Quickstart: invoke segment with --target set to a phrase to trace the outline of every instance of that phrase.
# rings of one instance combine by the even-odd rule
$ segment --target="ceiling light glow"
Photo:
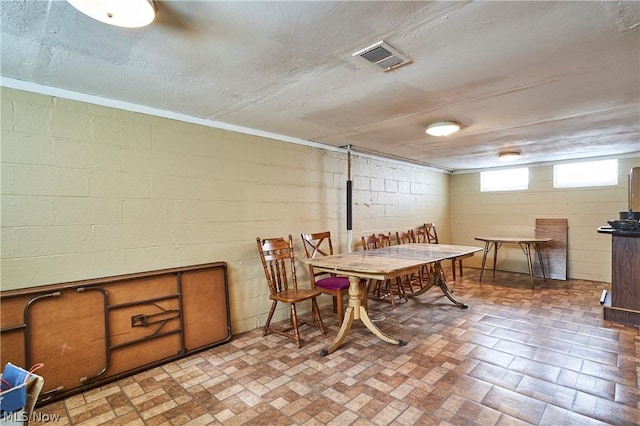
[[[68,3],[81,12],[90,17],[102,22],[112,25],[129,28],[136,28],[148,25],[153,21],[155,17],[156,7],[152,0],[67,0]]]
[[[506,151],[498,154],[498,158],[502,161],[508,162],[510,161],[514,161],[520,158],[522,154],[518,151]]]
[[[428,134],[434,136],[447,136],[452,134],[460,130],[460,124],[456,122],[452,121],[441,121],[428,125],[425,131]]]

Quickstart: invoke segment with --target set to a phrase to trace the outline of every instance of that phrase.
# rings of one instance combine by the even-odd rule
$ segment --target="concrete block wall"
[[[632,167],[640,165],[640,157],[618,159],[619,178],[617,186],[553,189],[553,166],[529,167],[529,190],[480,193],[480,173],[454,174],[451,180],[452,243],[467,245],[479,245],[474,236],[535,236],[535,218],[568,218],[568,274],[570,278],[591,280],[610,283],[611,279],[611,236],[596,233],[598,226],[606,225],[608,220],[618,219],[620,211],[628,210],[628,174]],[[518,246],[503,245],[498,254],[498,269],[520,272],[528,271],[525,257]],[[465,265],[480,267],[482,257],[478,255],[464,261]]]
[[[254,238],[293,235],[299,257],[304,256],[299,233],[331,230],[338,251],[346,251],[346,154],[337,152],[29,92],[4,88],[0,89],[1,109],[1,226],[0,289],[6,290],[218,261],[228,262],[233,333],[263,326],[270,304]],[[430,220],[442,224],[442,236],[449,237],[449,175],[416,166],[352,155],[354,213],[353,246],[357,248],[360,235],[408,229]],[[301,286],[308,286],[307,268],[299,262],[298,273]],[[278,319],[285,318],[288,310],[284,307],[277,312]],[[331,303],[329,296],[322,296],[321,303]]]

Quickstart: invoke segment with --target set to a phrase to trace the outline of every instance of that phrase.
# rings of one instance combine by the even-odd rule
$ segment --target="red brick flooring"
[[[403,348],[383,342],[357,322],[340,349],[326,357],[319,356],[321,349],[333,341],[339,327],[328,305],[321,311],[328,330],[325,337],[315,328],[302,327],[303,349],[296,349],[293,341],[278,335],[262,336],[260,329],[235,336],[229,343],[36,409],[37,415],[60,415],[56,425],[205,425],[214,424],[291,425],[559,425],[640,425],[640,345],[639,328],[603,321],[599,297],[606,284],[580,280],[536,282],[536,289],[530,289],[528,275],[500,272],[493,279],[489,272],[480,285],[478,269],[465,268],[465,276],[451,285],[456,297],[470,306],[466,311],[453,306],[437,288],[392,310],[388,304],[370,300],[370,312],[385,333],[408,342]],[[54,424],[32,421],[31,425]]]

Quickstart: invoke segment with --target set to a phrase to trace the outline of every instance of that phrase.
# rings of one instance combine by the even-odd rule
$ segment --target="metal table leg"
[[[486,262],[487,254],[490,249],[490,244],[488,241],[484,243],[486,244],[485,245],[483,253],[483,257],[480,275],[479,282],[481,282]]]
[[[540,247],[538,244],[534,244],[534,248],[538,256],[538,258],[540,265],[541,270],[543,277],[543,279],[546,283],[546,276],[545,271],[544,264]]]
[[[526,243],[521,243],[520,246],[524,253],[527,259],[528,268],[530,277],[531,285],[532,289],[534,288],[533,267],[533,263],[531,257],[531,251],[530,249],[531,243],[525,242]]]

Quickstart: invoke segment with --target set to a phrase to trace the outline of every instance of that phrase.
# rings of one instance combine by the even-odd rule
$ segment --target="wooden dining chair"
[[[294,339],[298,348],[302,347],[299,331],[299,324],[306,324],[319,327],[322,334],[326,334],[316,299],[321,293],[314,289],[298,289],[292,236],[288,235],[288,241],[282,238],[256,239],[258,251],[261,259],[272,302],[269,314],[263,330],[263,335],[267,335],[270,331]],[[291,326],[284,328],[274,327],[270,324],[279,301],[290,305],[290,316]],[[310,300],[312,305],[312,320],[306,320],[298,318],[296,304]]]
[[[406,276],[402,277],[402,283],[403,287],[414,293],[414,286],[418,286],[418,289],[422,288],[423,284],[423,269],[421,266],[418,270]],[[410,230],[405,231],[396,232],[396,241],[398,245],[407,244],[413,243],[414,237]]]
[[[386,234],[382,233],[379,234],[378,237],[380,241],[379,243],[379,247],[388,247],[392,245],[393,244],[391,231],[390,232]]]
[[[400,231],[395,233],[396,235],[396,241],[398,245],[404,244],[413,243],[413,236],[410,231]]]
[[[413,240],[414,243],[427,243],[429,242],[425,228],[424,229],[424,226],[416,228],[410,230]]]
[[[339,324],[342,324],[344,317],[344,297],[348,296],[348,292],[350,284],[348,278],[320,271],[315,271],[312,265],[309,265],[309,274],[312,288],[329,295],[333,297],[333,310],[337,315]],[[301,234],[304,249],[307,258],[314,258],[318,256],[334,255],[330,230],[325,232],[306,234]],[[363,290],[362,306],[367,306],[366,287]],[[366,279],[361,280],[361,286],[366,286]]]
[[[414,243],[429,243],[427,232],[423,224],[423,226],[415,228],[410,231]],[[424,284],[431,277],[434,272],[434,265],[432,262],[431,264],[427,264],[422,267],[421,270],[423,282]]]
[[[427,242],[433,244],[439,244],[438,240],[437,231],[434,224],[432,223],[425,223],[424,226],[427,238]]]
[[[383,281],[377,280],[369,280],[367,287],[368,292],[374,295],[375,300],[389,301],[394,310],[396,307],[396,295],[400,298],[406,301],[407,297],[404,293],[401,283],[401,278]],[[391,244],[391,233],[386,234],[380,234],[377,236],[373,234],[369,236],[362,236],[361,239],[363,250],[368,250],[387,247]]]
[[[424,234],[427,243],[432,244],[439,244],[438,240],[437,231],[433,223],[425,223],[422,228],[420,228],[424,230]],[[455,281],[455,257],[452,261],[452,266],[454,279]],[[444,271],[441,271],[442,275],[444,279]],[[431,267],[430,272],[433,272],[433,269]]]
[[[362,236],[361,239],[363,250],[375,249],[381,247],[382,247],[381,242],[379,237],[374,234],[373,234],[369,236]]]
[[[437,231],[434,223],[425,223],[424,227],[427,237],[428,242],[434,244],[439,244],[438,238]],[[463,275],[463,269],[462,260],[469,257],[473,257],[474,253],[472,253],[457,257],[451,259],[452,263],[452,272],[454,282],[456,277],[456,262],[458,262],[460,277],[464,276]]]

